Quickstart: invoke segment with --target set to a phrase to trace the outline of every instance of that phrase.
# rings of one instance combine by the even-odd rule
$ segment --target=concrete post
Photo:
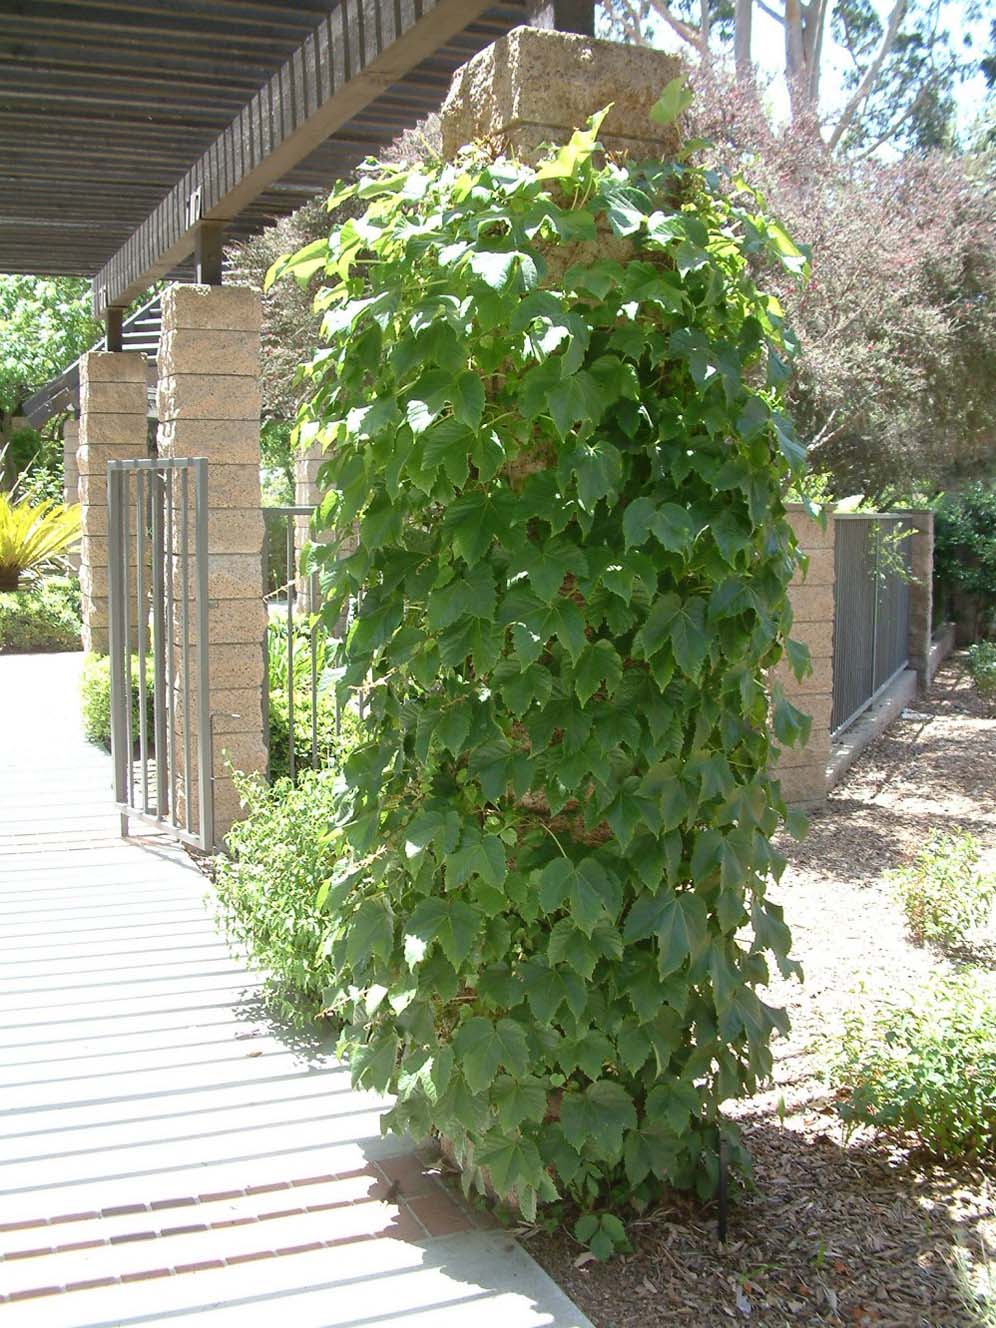
[[[813,672],[800,683],[784,660],[775,671],[774,680],[781,684],[789,700],[812,719],[810,738],[805,748],[784,750],[774,773],[779,777],[786,802],[812,806],[822,801],[827,793],[833,689],[833,638],[835,595],[835,523],[831,514],[824,529],[805,512],[801,505],[789,506],[788,518],[801,548],[809,558],[807,574],[797,572],[789,591],[794,619],[792,638],[808,646],[813,664]]]
[[[917,684],[920,694],[925,693],[928,688],[933,624],[933,571],[934,513],[929,510],[915,510],[908,513],[907,520],[913,532],[909,539],[911,574],[909,599],[908,663],[917,672]]]
[[[208,459],[208,570],[210,705],[214,743],[214,795],[216,836],[220,841],[240,813],[230,771],[265,772],[267,763],[263,686],[266,615],[262,597],[264,527],[260,499],[259,466],[260,386],[259,382],[260,298],[254,290],[236,287],[173,285],[163,294],[158,393],[160,455]],[[194,707],[189,720],[177,706],[178,722],[196,728]],[[174,643],[179,645],[178,623],[174,623]]]
[[[82,532],[80,558],[84,650],[102,654],[108,652],[107,464],[109,460],[142,458],[147,455],[147,407],[145,358],[140,352],[91,351],[80,360],[80,408],[78,460],[78,491],[82,509]]]

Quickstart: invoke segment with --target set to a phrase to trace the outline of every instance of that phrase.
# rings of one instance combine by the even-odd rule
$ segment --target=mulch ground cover
[[[735,1110],[754,1158],[756,1190],[740,1197],[732,1210],[728,1243],[718,1243],[716,1212],[677,1195],[628,1228],[634,1252],[603,1265],[588,1259],[565,1231],[523,1233],[527,1247],[600,1328],[648,1328],[659,1325],[711,1328],[731,1321],[763,1326],[837,1324],[894,1328],[996,1327],[996,1194],[982,1169],[942,1169],[916,1153],[865,1130],[846,1135],[825,1073],[836,1049],[844,1010],[917,990],[933,972],[952,971],[952,961],[935,951],[910,945],[885,872],[910,860],[932,830],[969,829],[985,845],[984,867],[996,868],[996,720],[978,700],[957,659],[943,667],[928,697],[919,699],[862,757],[813,819],[806,841],[781,845],[791,862],[778,890],[806,976],[805,984],[774,982],[771,996],[790,1010],[793,1033],[776,1044],[775,1085]],[[989,1310],[974,1301],[969,1278],[988,1277],[992,1298]],[[992,971],[992,951],[973,958]]]

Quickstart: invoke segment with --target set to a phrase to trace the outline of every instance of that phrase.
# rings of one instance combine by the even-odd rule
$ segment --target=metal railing
[[[108,462],[109,649],[111,684],[111,734],[115,795],[124,836],[132,816],[149,822],[206,851],[214,847],[212,744],[208,660],[208,541],[207,462],[203,459],[145,459]]]
[[[833,700],[831,729],[834,734],[846,728],[869,706],[907,664],[911,568],[909,544],[910,529],[901,514],[848,513],[835,516],[835,596],[833,650]]]
[[[265,705],[270,741],[270,777],[286,774],[293,780],[303,764],[317,770],[327,763],[328,716],[331,711],[334,736],[341,732],[341,717],[336,698],[326,699],[325,682],[329,633],[314,610],[320,599],[319,572],[300,573],[297,563],[295,535],[296,525],[313,514],[314,507],[294,505],[263,508],[267,529],[264,594],[268,610]],[[281,521],[286,527],[281,551],[277,558],[277,541],[270,536]],[[306,592],[307,615],[303,617],[298,607],[302,589]],[[281,708],[274,724],[273,707]]]

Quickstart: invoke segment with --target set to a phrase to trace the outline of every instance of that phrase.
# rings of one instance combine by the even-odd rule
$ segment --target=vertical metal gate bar
[[[294,691],[294,594],[295,586],[294,523],[292,518],[288,518],[286,532],[286,556],[285,560],[287,600],[287,704],[288,726],[288,772],[292,782],[295,778],[296,768],[295,753]]]
[[[148,618],[145,583],[145,548],[146,498],[143,472],[136,471],[136,592],[137,606],[136,619],[138,658],[138,711],[142,798],[142,808],[145,813],[149,813],[148,766],[149,759],[148,748],[146,681],[146,638]]]
[[[170,828],[176,837],[205,850],[214,848],[213,772],[208,637],[209,614],[207,468],[205,459],[118,460],[108,463],[109,624],[112,749],[116,799],[124,835],[132,818],[144,818],[160,829]],[[183,722],[184,770],[178,773],[176,724]],[[133,656],[130,616],[134,596],[136,652]],[[137,727],[140,775],[136,773],[133,729]],[[196,717],[191,713],[192,689],[197,686]],[[137,726],[131,716],[133,700],[139,705]],[[179,791],[184,797],[184,813],[179,814]],[[197,567],[190,569],[191,541]],[[192,503],[188,475],[194,475]]]
[[[319,767],[318,738],[318,668],[317,663],[319,620],[315,610],[317,602],[318,582],[317,571],[311,571],[309,579],[309,600],[311,611],[311,630],[310,634],[311,656],[310,692],[311,698],[311,736],[312,768],[316,771]]]
[[[127,721],[130,710],[130,699],[124,664],[128,653],[127,637],[124,633],[123,612],[127,597],[127,581],[121,584],[123,561],[122,552],[121,515],[129,510],[121,499],[122,481],[127,478],[122,472],[109,468],[107,480],[108,492],[108,537],[109,613],[108,622],[111,700],[111,735],[115,802],[120,805],[129,803],[129,751],[126,740],[130,726]],[[128,833],[128,812],[122,811],[120,816],[122,836]]]
[[[176,728],[177,718],[176,695],[176,640],[174,586],[174,546],[173,525],[174,517],[173,492],[175,471],[168,471],[163,475],[165,500],[164,523],[165,532],[166,604],[165,614],[167,635],[166,650],[166,671],[168,754],[168,768],[169,790],[168,802],[170,822],[173,827],[177,827],[176,792]]]
[[[163,484],[166,477],[163,472],[152,470],[149,476],[149,493],[151,509],[152,587],[152,622],[154,753],[156,778],[155,799],[155,811],[158,818],[164,817],[168,806],[168,773],[166,751],[167,714],[166,709],[164,636],[164,617],[165,597],[164,574],[165,543],[163,529],[164,507]]]
[[[182,631],[181,667],[183,683],[184,747],[184,828],[189,834],[192,828],[191,805],[192,748],[190,692],[190,636],[189,607],[191,598],[189,568],[189,522],[190,518],[188,474],[185,468],[181,473],[181,549],[180,554],[183,590],[181,605]]]
[[[213,748],[210,716],[208,614],[208,546],[207,467],[205,458],[193,461],[195,494],[197,602],[198,714],[199,823],[200,838],[205,849],[214,847],[213,801]]]
[[[873,604],[874,610],[872,630],[871,653],[871,685],[869,695],[873,694],[876,687],[879,638],[880,598],[882,593],[881,572],[881,522],[873,519],[871,526],[875,543],[874,554],[874,593]]]
[[[121,640],[125,679],[124,692],[127,779],[125,801],[132,806],[135,800],[135,775],[133,759],[135,739],[132,712],[133,680],[130,615],[129,611],[131,578],[130,557],[130,529],[131,495],[130,472],[121,469],[118,492],[118,512],[122,575],[120,594],[120,610],[122,627]]]

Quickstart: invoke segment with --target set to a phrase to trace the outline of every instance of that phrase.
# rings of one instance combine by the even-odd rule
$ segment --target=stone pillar
[[[295,506],[318,506],[321,496],[317,483],[318,471],[327,457],[321,445],[314,445],[304,451],[298,452],[294,457],[295,487]],[[318,605],[312,603],[310,576],[301,574],[301,557],[304,546],[313,541],[309,517],[294,517],[294,540],[295,574],[297,594],[297,607],[303,614],[317,611]]]
[[[785,660],[775,670],[774,680],[781,684],[789,701],[813,719],[810,737],[806,747],[784,750],[775,772],[780,780],[786,802],[811,806],[823,801],[828,789],[827,769],[830,753],[830,733],[833,698],[833,643],[835,588],[834,546],[835,524],[832,515],[828,516],[825,530],[799,504],[789,506],[788,518],[801,548],[809,559],[808,572],[796,574],[789,592],[794,619],[791,637],[809,647],[813,668],[812,673],[799,682]]]
[[[63,448],[63,500],[66,505],[70,506],[79,502],[79,475],[77,454],[79,439],[79,421],[75,418],[68,418],[62,428]],[[80,568],[80,552],[78,546],[65,556],[71,570],[78,575]]]
[[[264,529],[259,485],[259,430],[260,408],[259,359],[261,310],[259,293],[247,288],[175,284],[164,293],[158,368],[159,451],[162,456],[207,458],[208,462],[208,570],[210,710],[212,719],[214,796],[216,839],[219,843],[241,811],[230,771],[266,772],[267,762],[263,688],[266,616],[262,595]],[[177,706],[178,722],[196,732],[196,708],[187,718]],[[174,623],[174,645],[180,644],[178,621]]]
[[[924,694],[928,688],[933,625],[933,571],[934,513],[929,510],[915,510],[908,513],[907,520],[913,532],[909,539],[911,577],[909,595],[908,663],[916,671],[918,690]]]
[[[79,442],[80,425],[78,419],[70,418],[64,423],[62,432],[64,477],[63,492],[65,505],[71,505],[79,502],[79,474],[77,453]]]
[[[666,84],[685,70],[679,58],[655,49],[612,42],[546,28],[518,27],[479,53],[457,71],[441,111],[443,155],[451,157],[462,145],[481,138],[528,159],[543,143],[562,141],[596,112],[612,104],[599,137],[605,145],[617,149],[629,148],[637,155],[674,155],[680,144],[679,126],[659,126],[649,119],[649,111]]]
[[[145,357],[139,352],[90,351],[80,359],[80,408],[78,460],[78,491],[82,509],[82,531],[80,559],[84,650],[105,654],[108,650],[107,462],[111,460],[147,457],[147,406]]]

